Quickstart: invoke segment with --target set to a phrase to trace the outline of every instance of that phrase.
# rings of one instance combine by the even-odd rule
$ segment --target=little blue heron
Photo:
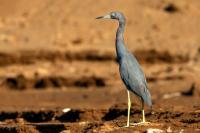
[[[116,47],[117,59],[118,61],[120,74],[121,78],[125,85],[127,89],[128,101],[128,115],[126,128],[130,126],[129,118],[130,120],[130,112],[131,104],[130,95],[129,91],[133,92],[133,93],[139,97],[140,97],[142,104],[142,121],[133,125],[149,123],[145,121],[144,102],[148,104],[150,106],[152,106],[151,95],[147,87],[147,83],[143,72],[139,64],[133,54],[132,54],[125,48],[124,43],[124,32],[126,20],[122,12],[112,12],[104,16],[97,17],[96,19],[100,19],[104,18],[105,19],[113,19],[118,20],[119,24],[119,26],[117,30],[115,44],[116,42]]]

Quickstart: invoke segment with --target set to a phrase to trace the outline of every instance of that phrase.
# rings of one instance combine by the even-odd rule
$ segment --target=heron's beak
[[[102,16],[97,17],[96,19],[111,19],[111,17],[108,13],[108,15]]]

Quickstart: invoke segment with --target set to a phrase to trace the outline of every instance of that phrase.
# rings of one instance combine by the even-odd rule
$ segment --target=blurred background
[[[115,45],[115,34],[118,25],[116,21],[108,20],[95,20],[97,16],[104,15],[112,11],[119,11],[123,12],[127,20],[125,35],[125,40],[126,46],[130,51],[134,53],[141,65],[147,78],[150,92],[151,92],[155,110],[190,111],[200,110],[200,22],[200,1],[198,0],[137,0],[128,0],[124,1],[118,0],[86,0],[82,1],[78,0],[36,0],[32,1],[22,0],[0,0],[0,106],[1,110],[16,110],[49,108],[53,109],[58,108],[95,109],[107,109],[114,106],[126,107],[127,98],[125,88],[120,78],[116,60]],[[139,109],[141,104],[136,97],[132,96],[133,105]]]

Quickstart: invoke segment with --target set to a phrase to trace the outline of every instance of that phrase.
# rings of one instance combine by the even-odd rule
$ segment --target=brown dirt
[[[42,1],[36,0],[32,1],[20,0],[16,2],[9,0],[6,1],[0,0],[0,114],[0,133],[46,133],[93,132],[144,132],[149,128],[154,128],[161,129],[165,132],[196,132],[200,132],[200,42],[200,29],[198,25],[200,22],[200,2],[196,0],[189,1],[185,0],[180,1],[166,0],[162,1],[158,0],[128,0],[125,2],[120,0],[100,1],[85,0],[84,2],[77,0],[57,0],[59,1],[47,0]],[[126,46],[134,53],[141,64],[147,78],[149,89],[152,95],[153,105],[152,110],[146,106],[145,108],[147,120],[152,123],[146,125],[140,125],[127,128],[122,127],[126,124],[127,107],[126,103],[127,99],[125,88],[119,76],[114,43],[115,33],[117,24],[112,21],[100,21],[94,20],[96,16],[105,14],[114,10],[123,11],[127,18],[127,24],[125,36]],[[132,95],[131,123],[139,122],[141,117],[140,104],[139,99]],[[65,108],[70,108],[69,112],[61,112]]]

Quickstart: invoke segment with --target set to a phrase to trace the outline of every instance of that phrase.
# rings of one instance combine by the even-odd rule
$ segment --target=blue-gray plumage
[[[119,24],[116,35],[116,48],[117,58],[119,65],[119,69],[121,77],[121,78],[123,81],[128,90],[127,92],[128,96],[128,114],[127,127],[129,127],[130,123],[129,125],[130,110],[131,104],[129,91],[133,92],[135,94],[139,97],[141,98],[142,104],[142,114],[143,118],[141,123],[146,123],[145,119],[144,110],[144,102],[148,104],[150,106],[152,106],[151,96],[149,91],[147,87],[147,83],[143,72],[139,64],[133,54],[132,54],[125,48],[124,43],[124,35],[123,37],[125,26],[126,20],[124,16],[121,12],[112,12],[107,15],[98,17],[96,18],[98,19],[105,18],[110,19],[114,19],[118,20]]]

